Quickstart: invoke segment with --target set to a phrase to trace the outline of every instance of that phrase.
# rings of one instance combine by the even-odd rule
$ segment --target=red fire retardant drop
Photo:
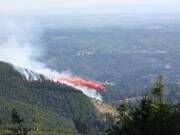
[[[60,81],[63,81],[74,84],[74,85],[79,86],[83,86],[99,90],[105,92],[106,90],[106,89],[103,85],[102,83],[94,82],[96,81],[85,80],[81,78],[77,77],[73,78],[61,76],[54,78]]]

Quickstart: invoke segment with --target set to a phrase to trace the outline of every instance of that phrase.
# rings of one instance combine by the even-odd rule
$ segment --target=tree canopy
[[[107,130],[107,134],[110,135],[179,135],[180,133],[180,114],[179,105],[175,105],[167,103],[163,100],[163,94],[164,86],[162,76],[159,76],[152,90],[153,94],[153,96],[144,96],[138,105],[131,107],[129,107],[123,103],[124,104],[121,104],[118,110],[119,110],[119,115],[118,119],[114,125],[109,129]]]

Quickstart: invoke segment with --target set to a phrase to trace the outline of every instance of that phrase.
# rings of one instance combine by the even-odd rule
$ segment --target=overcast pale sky
[[[125,7],[132,7],[136,8],[147,7],[150,9],[151,8],[162,9],[176,10],[180,8],[180,0],[0,0],[0,11],[14,11],[23,10],[42,9],[62,8],[82,8],[80,7],[87,8],[85,7],[93,8],[97,8],[104,7],[102,8]]]

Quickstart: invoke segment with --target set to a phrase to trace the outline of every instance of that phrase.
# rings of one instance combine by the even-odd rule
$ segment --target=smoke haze
[[[0,61],[2,61],[10,63],[14,65],[16,70],[20,73],[24,75],[27,79],[32,81],[32,80],[36,81],[39,77],[34,72],[38,73],[43,74],[46,76],[60,76],[69,77],[73,76],[71,74],[66,72],[62,73],[59,73],[50,69],[43,63],[38,60],[44,55],[45,51],[45,50],[41,44],[40,39],[43,33],[43,32],[40,26],[33,22],[26,20],[22,22],[16,20],[2,19],[0,25]],[[81,91],[86,95],[90,97],[102,100],[102,99],[101,95],[97,93],[95,89],[91,89],[86,87],[80,86],[76,86],[70,83],[69,83],[62,81],[58,81],[66,84],[76,88],[77,89]],[[29,71],[26,69],[30,69]]]
[[[36,29],[35,27],[36,27],[34,23],[25,22],[21,23],[20,21],[10,20],[2,20],[0,26],[1,24],[0,31],[1,31],[0,36],[0,59],[1,61],[5,61],[11,63],[16,66],[24,67],[25,68],[29,68],[37,72],[42,72],[42,71],[45,67],[45,65],[35,60],[41,57],[42,53],[39,48],[38,44],[35,43],[38,42],[38,38],[40,37],[41,31]]]

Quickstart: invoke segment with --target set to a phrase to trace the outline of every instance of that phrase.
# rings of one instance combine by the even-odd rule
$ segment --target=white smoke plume
[[[63,82],[62,80],[63,83],[73,87],[76,88],[76,89],[82,91],[80,92],[84,92],[82,93],[89,97],[97,99],[101,101],[102,101],[102,96],[94,89],[89,88],[81,86],[77,86],[67,82]]]
[[[42,31],[41,31],[40,27],[39,27],[33,23],[30,23],[30,21],[26,21],[22,22],[21,21],[9,20],[4,19],[0,21],[0,60],[8,62],[16,66],[17,66],[33,70],[34,71],[39,73],[43,73],[48,72],[49,69],[42,63],[36,60],[41,57],[43,53],[41,49],[40,50],[41,46],[42,45],[38,44],[38,39],[41,35]]]
[[[55,75],[72,76],[71,74],[63,72],[64,73],[59,73],[56,71],[50,69],[43,63],[38,60],[44,55],[45,51],[43,47],[39,41],[39,39],[42,35],[43,32],[40,26],[35,23],[32,23],[32,21],[26,20],[18,20],[2,19],[1,17],[0,22],[0,61],[1,61],[7,62],[13,64],[15,68],[17,71],[25,76],[27,80],[34,81],[38,80],[39,78],[37,74],[35,73],[39,73],[44,75],[48,77],[49,79],[49,75]],[[102,100],[102,98],[100,94],[98,94],[96,90],[83,87],[77,86],[67,83],[66,84],[76,88],[77,89],[81,91],[86,95],[92,98],[96,98],[97,99]]]

